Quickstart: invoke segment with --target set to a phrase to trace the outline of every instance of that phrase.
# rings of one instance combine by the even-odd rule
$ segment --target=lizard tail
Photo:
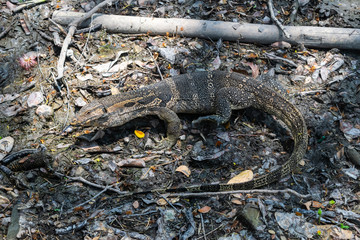
[[[166,192],[177,192],[185,190],[189,192],[213,192],[222,191],[245,190],[262,187],[271,183],[278,181],[292,172],[296,167],[298,163],[303,157],[306,151],[308,138],[306,123],[300,111],[284,97],[271,89],[263,85],[260,85],[257,92],[254,93],[256,99],[256,103],[255,107],[275,116],[285,123],[290,130],[291,133],[294,140],[294,146],[293,151],[288,160],[278,168],[271,172],[258,177],[248,182],[231,184],[208,184],[185,187],[182,188],[166,189]]]

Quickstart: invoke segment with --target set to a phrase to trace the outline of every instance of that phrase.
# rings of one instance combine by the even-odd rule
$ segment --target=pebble
[[[75,105],[78,107],[82,107],[86,105],[87,104],[82,97],[78,97],[75,101]]]
[[[41,105],[36,109],[36,113],[39,117],[46,118],[46,119],[51,117],[52,115],[53,117],[54,112],[53,108],[49,107],[51,106],[45,105]]]
[[[44,101],[44,98],[41,92],[34,92],[30,94],[27,100],[28,107],[31,107],[36,106],[40,104]]]

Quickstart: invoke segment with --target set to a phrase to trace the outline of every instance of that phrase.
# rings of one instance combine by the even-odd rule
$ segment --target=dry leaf
[[[162,198],[157,200],[157,205],[162,206],[164,206],[168,204],[166,200]]]
[[[191,173],[190,169],[186,166],[184,165],[179,166],[176,170],[177,172],[181,172],[182,173],[186,176],[189,177]]]
[[[235,198],[231,200],[231,202],[237,205],[242,205],[242,201],[241,201],[238,199]]]
[[[253,172],[250,170],[246,170],[242,172],[231,179],[229,180],[227,184],[231,184],[247,182],[253,179]]]
[[[208,213],[211,209],[211,207],[207,206],[205,206],[200,209],[197,210],[201,213]]]
[[[304,203],[304,207],[305,206],[307,210],[310,210],[310,207],[312,202],[311,201],[307,201],[309,202]]]
[[[312,201],[312,207],[317,208],[324,208],[324,207],[321,203],[316,201]]]
[[[118,88],[114,87],[110,87],[111,93],[113,95],[119,94],[120,92]]]

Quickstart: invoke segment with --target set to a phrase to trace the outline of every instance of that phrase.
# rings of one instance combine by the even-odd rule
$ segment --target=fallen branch
[[[114,15],[94,14],[92,24],[102,24],[102,28],[114,33],[129,33],[133,34],[148,33],[154,35],[166,35],[167,33],[189,37],[198,37],[215,40],[222,38],[223,40],[265,44],[270,44],[279,41],[285,41],[294,44],[302,44],[307,47],[324,48],[355,49],[360,50],[360,29],[342,28],[313,27],[309,26],[285,26],[286,30],[291,37],[288,40],[276,25],[251,24],[230,22],[172,18],[152,18]],[[53,13],[52,19],[58,23],[63,25],[67,25],[85,15],[83,13],[59,11]],[[90,21],[85,21],[79,26],[84,27],[89,27]]]

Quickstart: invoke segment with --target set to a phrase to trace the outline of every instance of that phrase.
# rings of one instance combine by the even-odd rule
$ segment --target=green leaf
[[[349,226],[345,225],[342,223],[340,223],[340,228],[345,229],[349,229]]]
[[[320,207],[318,210],[318,214],[320,217],[322,213],[322,209]]]

